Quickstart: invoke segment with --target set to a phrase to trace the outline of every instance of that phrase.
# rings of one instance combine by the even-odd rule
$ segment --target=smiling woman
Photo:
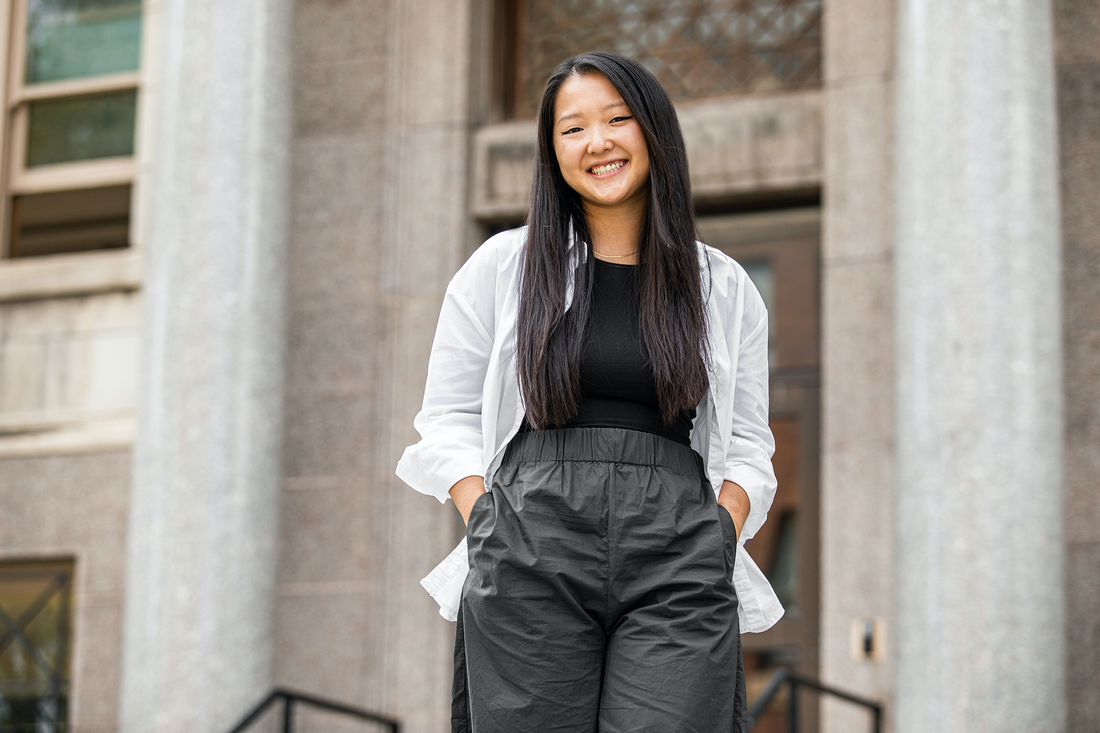
[[[659,398],[659,413],[667,424],[681,412],[690,409],[704,396],[707,386],[703,288],[707,267],[701,277],[685,147],[674,106],[652,74],[634,61],[612,54],[591,52],[565,61],[549,79],[538,116],[538,158],[531,193],[523,287],[517,326],[519,371],[531,424],[540,428],[563,424],[574,414],[581,394],[575,365],[590,315],[597,260],[602,259],[637,265],[634,279],[638,332]],[[576,237],[592,255],[577,265],[566,255]],[[576,275],[574,307],[566,307],[566,284]],[[621,163],[617,171],[606,168]]]
[[[697,242],[684,143],[673,105],[653,76],[635,61],[612,54],[592,53],[571,58],[558,67],[545,88],[538,120],[538,148],[527,227],[499,234],[476,251],[448,286],[431,355],[423,408],[414,422],[423,439],[404,452],[397,475],[422,492],[453,501],[467,524],[467,538],[423,583],[448,617],[457,619],[452,718],[453,732],[683,730],[740,733],[748,727],[740,631],[765,631],[783,614],[775,594],[742,546],[763,524],[777,485],[770,461],[775,442],[768,426],[767,311],[744,269],[720,252]]]

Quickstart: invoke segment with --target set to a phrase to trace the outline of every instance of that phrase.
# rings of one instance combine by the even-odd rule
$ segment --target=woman
[[[748,730],[739,631],[763,631],[783,613],[767,581],[741,547],[762,525],[774,494],[773,439],[767,424],[767,319],[762,300],[739,264],[696,240],[685,150],[674,108],[654,77],[636,62],[613,54],[589,53],[564,61],[548,82],[538,114],[538,150],[527,227],[493,236],[461,268],[447,289],[429,364],[423,408],[414,421],[423,440],[407,449],[397,469],[400,477],[419,491],[454,501],[467,525],[467,538],[422,583],[457,625],[452,730],[494,732],[539,731],[697,731],[711,733]]]

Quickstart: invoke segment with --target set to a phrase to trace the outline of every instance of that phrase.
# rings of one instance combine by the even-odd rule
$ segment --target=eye
[[[612,119],[610,123],[614,123],[628,120],[633,119],[633,115],[629,115],[625,116],[619,116]]]
[[[574,127],[569,129],[562,132],[561,133],[564,137],[564,135],[568,135],[575,132],[578,132],[582,129],[578,127]]]

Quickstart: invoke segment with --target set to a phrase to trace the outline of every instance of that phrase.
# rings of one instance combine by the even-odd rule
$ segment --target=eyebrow
[[[606,111],[618,107],[630,107],[623,101],[618,101],[605,106],[602,111]],[[570,113],[559,118],[555,124],[559,124],[564,121],[569,119],[581,117],[581,113]]]

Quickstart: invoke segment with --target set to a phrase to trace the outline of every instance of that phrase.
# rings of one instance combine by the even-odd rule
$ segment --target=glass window
[[[784,512],[774,520],[780,523],[771,567],[766,570],[768,579],[787,614],[797,616],[799,612],[798,581],[798,511],[795,509]]]
[[[769,311],[773,310],[773,273],[770,260],[763,259],[744,262],[743,266],[750,279],[756,287]]]
[[[28,84],[138,70],[141,38],[141,0],[28,0],[27,54],[25,79]]]
[[[742,263],[747,275],[756,287],[768,311],[769,363],[773,368],[778,364],[775,346],[777,342],[778,326],[776,321],[778,313],[774,300],[773,273],[772,262],[768,259],[749,261]]]
[[[26,164],[28,168],[42,165],[133,154],[136,105],[136,91],[128,91],[85,97],[64,98],[30,103],[29,126]]]
[[[67,729],[70,668],[72,562],[23,564],[9,563],[0,564],[0,731],[33,731],[37,733],[64,733]]]
[[[74,252],[122,248],[127,247],[130,215],[131,185],[17,196],[13,200],[11,251],[15,257],[38,256]]]
[[[516,84],[515,92],[503,89],[504,103],[514,107],[504,113],[519,117],[534,116],[545,83],[555,67],[566,58],[587,51],[612,51],[634,58],[654,73],[674,100],[767,90],[814,87],[821,85],[821,0],[570,0],[522,0],[513,13],[501,13],[514,28],[501,29],[515,39],[513,70],[505,70],[505,85]]]

